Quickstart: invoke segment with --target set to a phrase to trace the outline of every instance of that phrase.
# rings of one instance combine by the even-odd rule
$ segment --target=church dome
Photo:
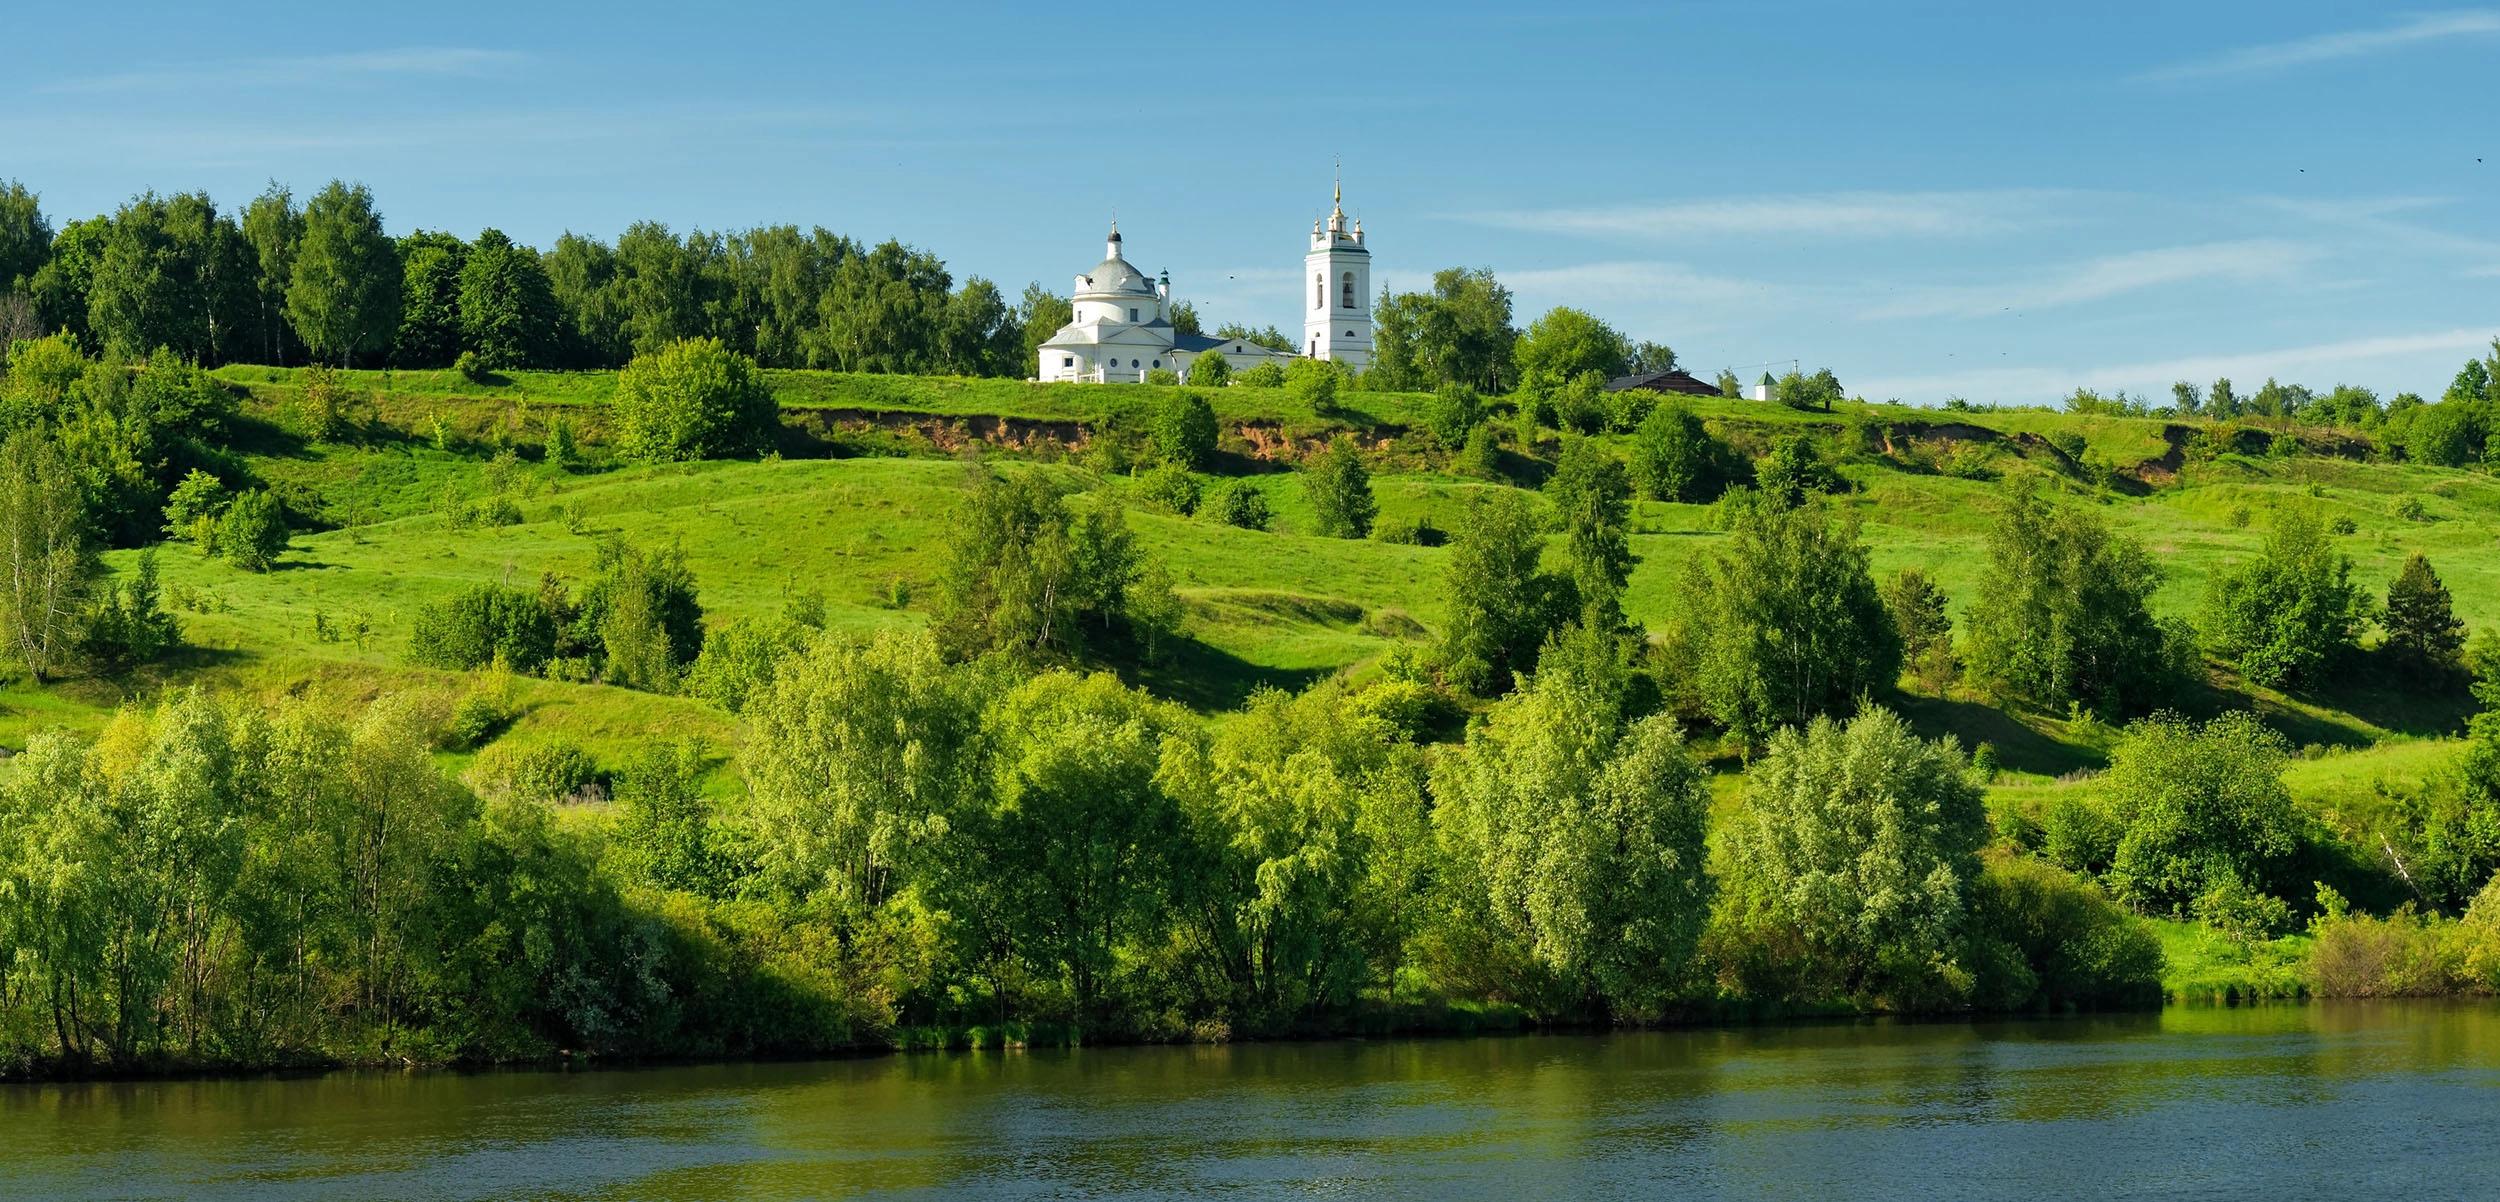
[[[1151,297],[1156,294],[1153,282],[1122,258],[1114,257],[1105,260],[1085,275],[1085,287],[1077,294],[1080,298],[1090,296],[1132,296]]]

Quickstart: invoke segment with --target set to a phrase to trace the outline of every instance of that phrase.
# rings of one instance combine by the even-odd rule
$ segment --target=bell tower
[[[1342,207],[1342,185],[1339,181],[1332,199],[1332,211],[1324,226],[1314,222],[1304,275],[1305,333],[1302,354],[1323,361],[1339,361],[1357,369],[1367,368],[1373,356],[1373,323],[1368,252],[1359,220],[1349,228]]]

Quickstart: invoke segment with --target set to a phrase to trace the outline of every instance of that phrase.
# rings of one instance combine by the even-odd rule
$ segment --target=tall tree
[[[303,229],[302,215],[293,203],[290,190],[272,180],[266,191],[245,209],[240,226],[244,240],[251,246],[257,267],[254,285],[254,301],[258,308],[261,344],[256,350],[263,362],[284,365],[294,336],[285,321],[286,298],[292,275],[292,266]]]
[[[1624,337],[1603,321],[1582,310],[1559,306],[1539,318],[1519,335],[1513,353],[1515,373],[1521,389],[1544,395],[1589,372],[1608,379],[1627,373],[1627,347]]]
[[[94,339],[89,320],[90,297],[95,271],[112,231],[112,219],[106,215],[68,224],[53,237],[50,259],[37,271],[30,284],[39,322],[45,330],[66,332],[83,345],[93,348]]]
[[[2454,615],[2450,593],[2422,553],[2410,553],[2389,587],[2383,623],[2386,633],[2386,648],[2420,665],[2444,668],[2454,667],[2465,642],[2465,624]]]
[[[1696,559],[1691,567],[1689,621],[1701,631],[1699,683],[1708,708],[1723,726],[1749,739],[1760,740],[1776,728],[1849,711],[1862,696],[1887,692],[1897,683],[1902,656],[1899,638],[1868,569],[1868,552],[1854,520],[1838,520],[1821,501],[1789,507],[1755,494],[1730,498],[1730,536],[1722,553]]]
[[[1324,537],[1361,538],[1368,534],[1378,508],[1360,450],[1349,435],[1340,434],[1322,451],[1310,456],[1300,468],[1305,497],[1313,512],[1315,533]]]
[[[163,346],[205,362],[217,362],[231,349],[248,351],[256,339],[246,335],[249,320],[257,314],[251,293],[257,275],[249,247],[231,218],[219,215],[206,194],[183,194],[161,199],[150,193],[136,198],[117,212],[94,269],[89,296],[89,325],[99,339],[136,357]]]
[[[1453,683],[1481,697],[1509,691],[1516,675],[1531,671],[1548,633],[1569,614],[1562,611],[1569,592],[1559,577],[1540,572],[1545,530],[1541,517],[1522,495],[1510,489],[1493,489],[1472,495],[1454,536],[1444,572],[1448,614],[1438,658]]]
[[[385,234],[369,188],[333,180],[305,206],[303,232],[291,273],[287,299],[287,316],[312,353],[351,367],[355,355],[387,349],[397,329],[403,280],[396,247]]]
[[[618,267],[615,251],[601,241],[567,232],[561,236],[544,261],[562,318],[560,363],[574,369],[621,366],[632,354],[616,282]]]
[[[95,562],[86,540],[83,491],[73,463],[44,431],[26,428],[0,444],[0,572],[0,616],[13,649],[38,684],[43,683],[71,652],[87,587],[95,573]]]
[[[0,184],[0,295],[28,293],[34,276],[49,259],[53,237],[53,228],[40,210],[39,196],[12,179]]]
[[[1590,438],[1575,438],[1567,442],[1554,475],[1546,482],[1545,491],[1555,505],[1566,540],[1566,563],[1580,607],[1581,623],[1591,630],[1612,631],[1623,623],[1622,594],[1638,557],[1632,553],[1628,539],[1631,487],[1623,463]]]
[[[2221,571],[2210,577],[2203,615],[2207,643],[2216,654],[2236,664],[2247,678],[2264,685],[2314,688],[2324,683],[2339,660],[2354,648],[2367,608],[2367,596],[2351,582],[2352,561],[2335,547],[2313,509],[2300,504],[2280,509],[2256,559]]]
[[[479,234],[459,272],[459,324],[464,342],[487,368],[502,369],[549,365],[551,345],[557,332],[557,308],[550,281],[535,249],[516,245],[499,230],[488,228]]]
[[[440,368],[452,365],[462,349],[461,276],[469,251],[468,245],[448,232],[417,230],[399,241],[399,251],[403,265],[402,305],[392,355],[395,365],[407,368]]]
[[[1039,347],[1054,334],[1074,320],[1072,300],[1051,292],[1035,281],[1026,286],[1016,312],[1022,331],[1023,356],[1017,375],[1037,371]]]
[[[1487,393],[1505,392],[1513,383],[1512,360],[1517,331],[1512,328],[1512,295],[1488,269],[1452,269],[1437,272],[1430,293],[1385,294],[1376,309],[1376,369],[1380,374],[1379,387],[1410,390],[1436,387],[1443,382],[1463,383]]]
[[[2134,538],[2111,531],[2097,513],[2082,507],[2052,505],[2026,476],[2007,483],[2002,510],[1988,531],[1987,561],[1967,613],[1966,661],[1973,676],[1996,691],[2044,705],[2088,704],[2110,719],[2146,712],[2169,699],[2187,649],[2177,629],[2154,620],[2148,602],[2163,579],[2160,567]]]

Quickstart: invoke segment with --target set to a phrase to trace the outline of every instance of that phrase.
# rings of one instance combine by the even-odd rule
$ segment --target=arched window
[[[1351,272],[1346,272],[1343,277],[1343,296],[1342,303],[1343,307],[1350,310],[1357,308],[1356,276]]]
[[[1314,303],[1314,308],[1324,308],[1326,293],[1324,274],[1315,274],[1314,279],[1315,290]]]

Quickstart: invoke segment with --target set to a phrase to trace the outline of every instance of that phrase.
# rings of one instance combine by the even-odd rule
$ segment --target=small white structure
[[[1176,334],[1169,321],[1170,278],[1150,279],[1126,260],[1116,222],[1108,236],[1104,261],[1073,280],[1073,318],[1039,347],[1035,379],[1046,382],[1142,382],[1154,370],[1172,370],[1186,379],[1190,364],[1202,353],[1222,353],[1235,375],[1264,363],[1285,364],[1301,356],[1241,339]],[[1359,222],[1347,228],[1340,191],[1325,228],[1315,222],[1305,266],[1313,289],[1304,325],[1306,355],[1362,369],[1370,364],[1373,352],[1373,323],[1369,303],[1369,257]]]
[[[1776,383],[1771,375],[1766,372],[1752,387],[1750,394],[1752,400],[1767,402],[1775,398]]]

